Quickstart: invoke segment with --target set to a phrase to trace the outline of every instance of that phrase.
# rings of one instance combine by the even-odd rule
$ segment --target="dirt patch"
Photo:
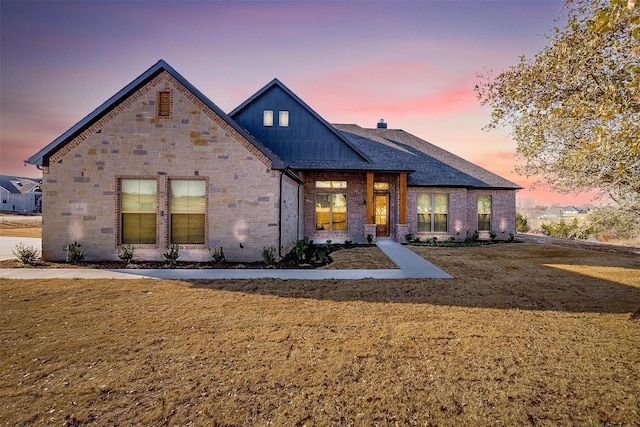
[[[530,243],[463,248],[416,248],[417,252],[456,277],[449,280],[359,280],[355,281],[253,280],[185,281],[141,280],[5,280],[0,283],[0,424],[11,425],[116,425],[499,425],[640,425],[640,320],[629,320],[640,304],[638,257]]]

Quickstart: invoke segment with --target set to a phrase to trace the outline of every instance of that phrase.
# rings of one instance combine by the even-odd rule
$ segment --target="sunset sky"
[[[562,196],[543,189],[529,190],[532,180],[513,174],[515,146],[507,129],[487,132],[481,128],[488,122],[490,110],[480,105],[473,90],[480,73],[498,72],[517,62],[520,55],[532,56],[543,47],[561,12],[563,1],[259,1],[14,1],[0,0],[0,26],[0,174],[39,177],[42,173],[33,166],[23,167],[23,160],[40,150],[162,58],[226,112],[231,111],[276,76],[330,123],[352,123],[371,128],[383,117],[391,129],[399,127],[526,187],[517,198],[542,204],[580,204],[590,202],[591,196]]]

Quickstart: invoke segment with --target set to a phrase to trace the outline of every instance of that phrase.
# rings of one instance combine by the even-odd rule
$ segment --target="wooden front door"
[[[379,236],[389,236],[389,194],[375,194],[375,213],[376,235]]]

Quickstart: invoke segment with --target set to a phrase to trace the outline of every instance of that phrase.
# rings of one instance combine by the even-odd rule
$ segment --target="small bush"
[[[262,250],[262,254],[263,262],[269,267],[273,267],[276,265],[277,261],[277,251],[276,247],[272,246],[268,246],[270,247],[263,247]]]
[[[65,248],[67,252],[67,262],[74,264],[78,264],[85,260],[85,253],[84,249],[81,249],[81,245],[77,241],[72,243],[68,243]]]
[[[215,246],[209,248],[211,259],[212,264],[216,265],[220,265],[226,261],[226,257],[224,253],[223,247],[219,246]]]
[[[496,238],[497,234],[494,230],[490,230],[489,235],[491,240],[494,241]]]
[[[133,246],[129,245],[128,246],[124,246],[119,249],[118,254],[119,259],[124,262],[129,265],[132,261],[135,255],[135,249]]]
[[[170,267],[174,267],[180,255],[179,252],[179,246],[175,244],[173,244],[168,247],[166,252],[162,254],[162,257],[166,265]]]
[[[349,249],[355,247],[355,243],[353,241],[349,240],[345,240],[344,243],[344,247],[345,249]]]
[[[302,239],[297,240],[295,245],[291,252],[291,256],[296,260],[297,264],[304,264],[307,262],[310,255],[309,252],[313,242],[306,236]]]
[[[27,246],[21,242],[14,247],[16,248],[12,250],[13,253],[23,265],[33,265],[35,261],[39,256],[39,251],[32,246]]]
[[[313,254],[311,258],[311,262],[315,264],[325,265],[331,263],[332,259],[330,256],[330,251],[328,247],[324,246],[319,246],[314,249]]]
[[[472,231],[474,232],[467,232],[467,236],[465,240],[467,242],[477,242],[479,239],[479,231],[477,230]]]

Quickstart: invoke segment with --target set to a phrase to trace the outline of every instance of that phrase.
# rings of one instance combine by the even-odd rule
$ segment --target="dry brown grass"
[[[0,220],[0,237],[18,237],[41,238],[42,233],[40,221],[30,220],[13,220],[9,221],[5,220]]]
[[[416,248],[421,254],[456,277],[451,280],[282,281],[278,280],[224,281],[5,281],[0,284],[0,423],[7,425],[61,424],[136,425],[530,425],[640,424],[640,322],[629,319],[640,303],[640,282],[637,257],[530,244],[465,248]]]

